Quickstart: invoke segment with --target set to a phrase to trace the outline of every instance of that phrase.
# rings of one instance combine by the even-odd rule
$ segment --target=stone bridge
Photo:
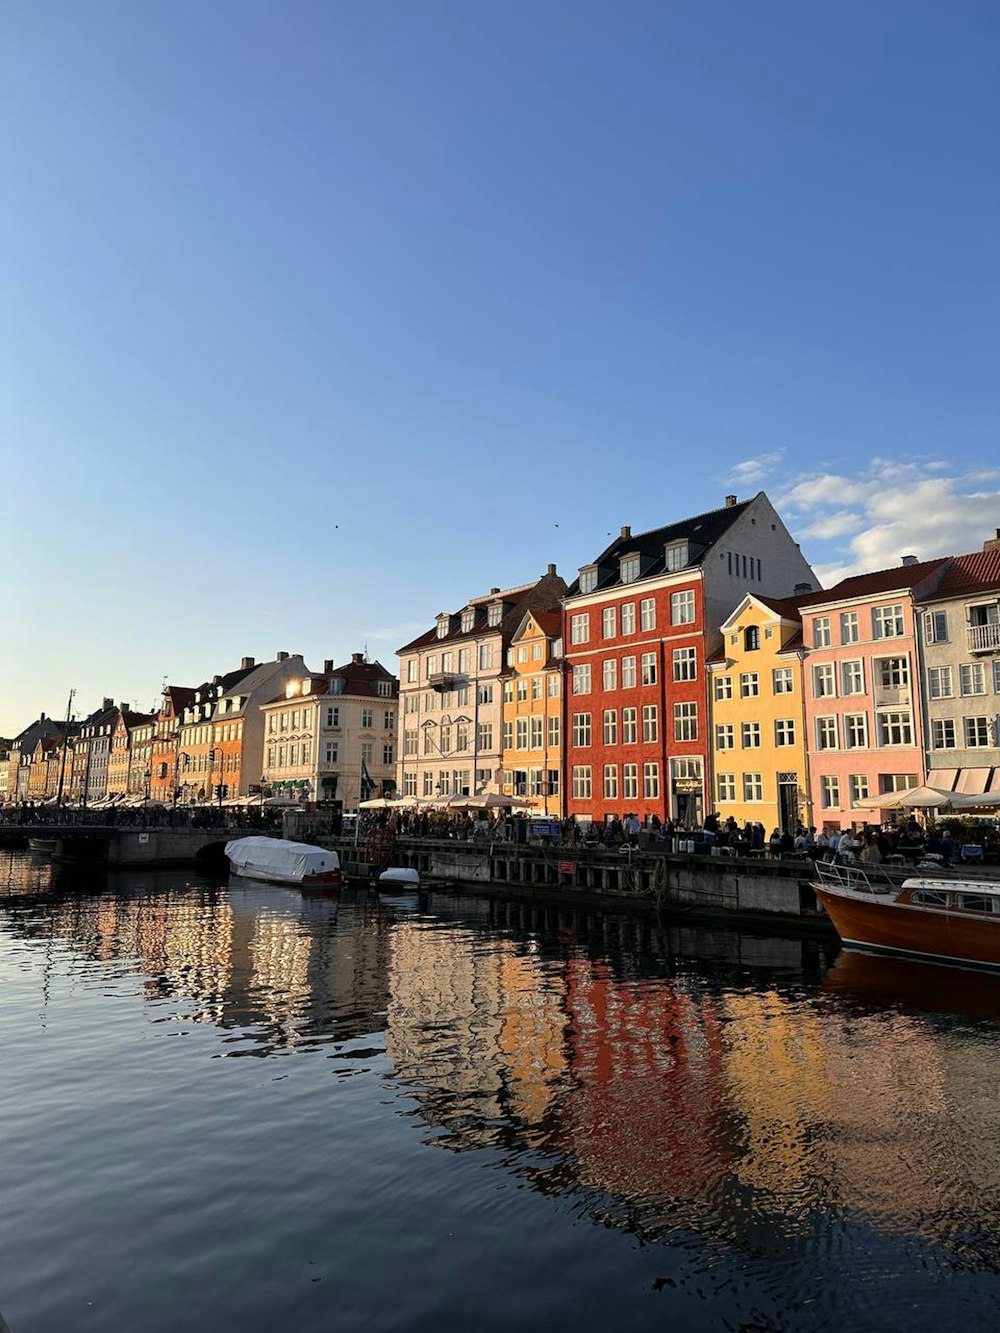
[[[105,865],[110,868],[121,867],[188,865],[197,864],[216,865],[224,861],[224,846],[231,836],[240,836],[238,831],[163,827],[127,828],[84,824],[61,827],[56,825],[37,825],[19,829],[40,851],[46,852],[55,859]]]

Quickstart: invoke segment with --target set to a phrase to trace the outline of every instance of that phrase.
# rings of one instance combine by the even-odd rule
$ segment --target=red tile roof
[[[803,596],[797,600],[800,609],[811,608],[826,604],[906,590],[916,591],[920,584],[927,582],[928,587],[920,590],[923,595],[933,594],[938,586],[933,575],[942,571],[949,563],[948,556],[908,565],[898,565],[888,569],[856,575],[845,579],[827,591]]]
[[[952,598],[1000,589],[1000,547],[959,556],[954,558],[934,594],[934,598]]]

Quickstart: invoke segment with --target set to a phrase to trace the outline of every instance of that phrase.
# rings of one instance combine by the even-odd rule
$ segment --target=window
[[[736,786],[734,774],[720,774],[717,775],[717,794],[719,803],[728,802],[734,802],[736,799]]]
[[[533,701],[541,700],[543,696],[542,681],[539,676],[535,676],[531,680],[530,694]]]
[[[909,682],[909,663],[907,657],[888,657],[874,660],[876,675],[879,686],[886,689],[896,689],[907,686]]]
[[[502,724],[502,748],[505,752],[513,749],[513,722],[510,720],[504,720]]]
[[[550,795],[558,796],[560,789],[560,774],[558,769],[550,769],[547,773],[548,790]]]
[[[438,658],[436,654],[430,655],[425,659],[426,678],[429,680],[432,676],[437,674],[438,670]]]
[[[434,795],[434,774],[429,771],[425,771],[423,775],[423,795],[427,797]]]
[[[839,808],[840,800],[839,777],[825,775],[820,777],[821,807],[825,809]]]
[[[479,704],[490,704],[493,700],[493,684],[481,685],[477,686],[477,700]]]
[[[633,707],[622,709],[622,744],[628,744],[635,743],[637,739],[637,709]]]
[[[671,594],[671,621],[673,625],[694,623],[695,617],[695,597],[693,589]]]
[[[603,742],[607,745],[617,744],[617,710],[613,709],[606,709],[603,713]]]
[[[993,660],[993,691],[1000,694],[1000,657]]]
[[[579,582],[580,592],[584,594],[592,592],[596,590],[598,579],[598,572],[596,567],[590,567],[579,570]]]
[[[917,903],[938,907],[947,907],[948,903],[948,896],[945,892],[934,890],[916,890],[911,893],[910,902]]]
[[[452,746],[452,727],[448,724],[442,724],[439,731],[438,740],[438,748],[440,753],[445,754],[450,753]]]
[[[923,618],[925,642],[929,644],[948,642],[948,628],[947,613],[943,611],[931,611],[925,613]]]
[[[326,726],[329,728],[335,728],[340,726],[340,709],[338,705],[334,707],[327,707],[326,712]]]
[[[665,548],[665,571],[674,572],[684,568],[689,563],[689,543],[687,539],[668,544]]]
[[[835,667],[831,662],[813,667],[814,689],[814,694],[817,698],[834,696],[836,692],[835,679]]]
[[[795,724],[794,720],[775,720],[775,740],[776,746],[780,747],[795,746]]]
[[[621,683],[623,688],[629,688],[636,686],[636,658],[633,656],[622,657]]]
[[[373,742],[363,742],[361,748],[363,762],[367,764],[373,761]]]
[[[857,611],[840,613],[840,625],[841,643],[845,645],[859,642],[860,635],[859,616]]]
[[[592,783],[592,771],[589,765],[572,767],[572,794],[574,799],[587,800],[591,799]]]
[[[621,635],[627,635],[635,633],[636,624],[635,613],[636,610],[634,602],[622,604],[621,609]]]
[[[821,750],[831,750],[837,748],[837,721],[835,716],[817,717],[816,724],[817,748]]]
[[[542,749],[544,741],[544,718],[539,714],[530,715],[529,722],[529,748],[534,749]],[[589,713],[587,716],[589,721]]]
[[[605,799],[617,799],[618,795],[618,774],[617,765],[609,764],[604,766],[603,775],[603,790]]]
[[[743,773],[743,799],[747,802],[759,802],[763,800],[763,790],[762,773]]]
[[[395,720],[393,712],[390,710],[384,710],[383,715],[383,730],[389,730],[393,729]]]
[[[773,692],[776,694],[791,694],[793,691],[793,669],[789,667],[775,668],[772,673],[773,683]]]
[[[849,776],[850,801],[852,805],[857,805],[862,801],[868,799],[869,793],[869,783],[867,775],[859,774]]]
[[[641,665],[641,682],[644,686],[655,685],[657,681],[657,656],[655,652],[641,654],[640,667]]]
[[[644,705],[642,709],[642,738],[644,742],[656,742],[658,738],[658,705]]]
[[[698,737],[697,702],[682,702],[674,704],[674,741],[695,741]]]
[[[588,663],[574,665],[572,669],[572,691],[573,695],[589,694],[591,690],[591,667]]]
[[[503,614],[503,607],[502,603],[494,603],[489,606],[487,614],[487,626],[494,628],[500,625]]]
[[[364,729],[372,729],[374,725],[374,711],[371,707],[362,709],[361,726]]]
[[[984,694],[986,691],[984,663],[979,662],[960,665],[960,694],[964,696]]]
[[[956,728],[954,719],[946,719],[942,720],[932,720],[931,724],[932,740],[932,749],[951,749],[956,748]]]
[[[989,732],[989,719],[985,716],[963,717],[963,723],[965,743],[968,748],[988,747],[990,743]]]
[[[831,624],[829,616],[814,617],[812,621],[813,648],[831,647]]]
[[[383,754],[382,761],[384,765],[391,765],[394,761],[394,746],[390,743],[385,743],[383,746]]]
[[[866,712],[856,714],[846,714],[843,719],[845,743],[845,748],[868,748],[868,718]]]
[[[560,732],[561,730],[561,720],[558,715],[548,716],[547,723],[547,741],[549,748],[556,749],[560,746],[561,740]]]
[[[913,774],[883,774],[879,775],[881,793],[896,793],[914,788],[917,784],[917,776]]]
[[[655,600],[652,598],[645,598],[640,601],[640,630],[647,631],[655,629],[656,622],[655,607]]]
[[[864,682],[864,673],[863,662],[859,659],[841,663],[841,690],[843,695],[860,695],[865,693]]]
[[[475,618],[475,612],[471,609],[467,609],[462,612],[461,619],[461,633],[467,633],[471,632],[474,626]]]
[[[639,577],[640,569],[640,557],[636,554],[632,554],[621,558],[620,564],[620,577],[622,582],[626,583],[634,581]]]
[[[749,721],[741,723],[741,740],[742,748],[760,748],[761,744],[761,726],[759,722],[753,721]]]
[[[748,626],[743,633],[743,643],[744,651],[754,651],[759,650],[760,644],[760,634],[758,626]]]
[[[455,747],[457,751],[466,751],[469,747],[469,726],[467,722],[463,721],[458,721],[455,725]]]
[[[418,659],[409,659],[407,663],[407,679],[408,683],[414,683],[418,681],[418,676],[419,664]]]
[[[951,667],[930,667],[928,671],[928,689],[929,697],[933,699],[949,698],[953,695],[952,672]]]
[[[414,772],[408,772],[404,774],[403,793],[406,796],[416,797],[417,793],[417,774]]]
[[[672,654],[673,674],[673,681],[692,681],[696,679],[697,651],[694,647],[674,649]],[[729,680],[729,678],[722,677],[717,679]]]
[[[994,909],[994,901],[991,895],[963,893],[958,895],[958,905],[961,909],[986,913],[991,913]]]
[[[715,675],[714,680],[714,697],[715,701],[722,701],[731,700],[733,696],[732,685],[732,678],[729,676]]]
[[[528,719],[524,717],[519,717],[515,719],[515,739],[514,748],[517,750],[524,750],[528,748]]]
[[[715,737],[716,749],[721,750],[734,749],[734,728],[733,724],[717,724],[715,728]]]
[[[520,645],[517,649],[517,663],[526,663],[528,660],[528,649],[527,645]],[[588,632],[586,637],[589,637],[589,621],[587,617],[574,617],[573,620],[583,619],[588,621],[586,628]],[[583,638],[579,640],[573,640],[573,642],[582,642],[587,640]]]
[[[528,682],[526,678],[519,678],[516,683],[516,698],[518,702],[525,702],[528,698]]]
[[[590,618],[588,613],[580,613],[570,616],[570,642],[575,645],[589,642]],[[522,649],[525,654],[525,660],[527,660],[527,649]]]
[[[617,615],[616,607],[606,607],[602,612],[602,635],[605,639],[614,637],[617,631],[616,627]]]
[[[490,643],[483,643],[478,646],[478,670],[490,670],[493,666],[493,645]]]
[[[638,798],[638,765],[634,763],[627,763],[622,766],[622,797],[627,800]]]
[[[590,746],[592,737],[591,713],[574,713],[572,717],[572,740],[574,747]]]
[[[548,674],[548,686],[547,693],[550,698],[558,697],[560,690],[560,678],[555,672]]]
[[[416,730],[409,730],[404,732],[403,753],[405,757],[416,756],[418,753],[418,734]],[[329,744],[327,748],[329,750]]]
[[[904,633],[903,605],[894,605],[883,607],[874,608],[872,612],[873,630],[873,638],[878,639],[883,639],[895,637],[902,637]]]
[[[880,712],[876,715],[878,742],[879,746],[913,745],[912,722],[910,712],[906,711],[890,711]]]
[[[643,763],[643,799],[657,799],[659,795],[659,762],[652,761]]]
[[[615,690],[617,687],[617,663],[616,659],[605,659],[602,665],[602,682],[604,691]]]
[[[509,703],[514,701],[514,681],[509,679],[503,682],[503,702]]]
[[[740,677],[740,696],[744,698],[751,697],[755,697],[759,695],[759,678],[757,673],[753,672],[749,673],[742,673]]]
[[[539,641],[534,643],[532,646],[532,661],[541,661],[544,657],[544,647],[543,643]]]

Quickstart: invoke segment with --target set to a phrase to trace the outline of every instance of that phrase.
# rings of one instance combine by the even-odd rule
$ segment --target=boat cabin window
[[[993,911],[993,898],[985,895],[964,893],[959,896],[959,905],[961,909],[988,913]]]
[[[911,896],[911,902],[916,903],[941,907],[946,907],[948,902],[947,894],[939,891],[931,890],[915,890]]]

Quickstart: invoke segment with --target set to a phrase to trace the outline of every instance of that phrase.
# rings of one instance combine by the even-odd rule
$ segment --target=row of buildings
[[[876,817],[877,797],[926,783],[967,794],[1000,791],[1000,532],[977,553],[924,561],[904,555],[897,567],[849,578],[824,591],[764,492],[745,502],[727,496],[724,507],[640,534],[624,528],[568,585],[550,568],[538,582],[473,599],[400,649],[398,787],[403,795],[432,800],[492,790],[523,798],[539,811],[589,821],[627,812],[698,826],[709,811],[784,829],[799,823],[838,827]]]
[[[908,555],[894,568],[851,577],[825,591],[764,492],[746,501],[728,495],[722,507],[639,534],[626,527],[567,583],[552,565],[534,582],[477,596],[453,612],[440,612],[426,631],[399,650],[400,678],[358,653],[346,665],[311,672],[298,654],[259,664],[251,658],[195,688],[165,686],[157,712],[142,715],[110,700],[80,723],[41,718],[10,742],[0,742],[0,800],[63,799],[93,803],[119,794],[181,805],[275,797],[355,806],[365,795],[388,793],[434,803],[493,793],[519,798],[538,813],[588,821],[631,812],[696,828],[710,811],[783,829],[799,823],[838,827],[873,817],[878,799],[924,783],[969,795],[1000,792],[1000,532],[976,553],[920,561]]]

